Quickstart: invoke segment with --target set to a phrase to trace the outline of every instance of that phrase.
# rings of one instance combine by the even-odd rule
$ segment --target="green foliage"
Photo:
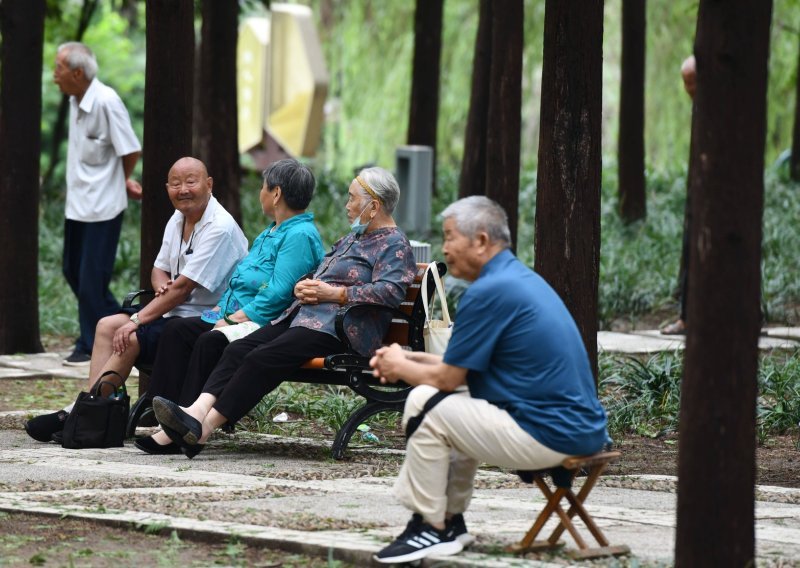
[[[601,357],[599,361],[601,398],[609,416],[609,429],[612,433],[629,432],[654,437],[677,426],[678,415],[680,403],[680,380],[682,372],[682,354],[656,354],[644,362],[634,357]]]
[[[656,437],[677,430],[680,405],[680,387],[683,368],[683,353],[675,352],[654,355],[645,360],[634,357],[624,357],[601,355],[599,362],[600,373],[599,388],[602,401],[608,413],[609,427],[612,437],[627,433]],[[758,397],[756,405],[758,441],[763,444],[770,436],[786,434],[791,431],[796,431],[800,422],[800,350],[792,353],[778,352],[761,355],[758,376]]]

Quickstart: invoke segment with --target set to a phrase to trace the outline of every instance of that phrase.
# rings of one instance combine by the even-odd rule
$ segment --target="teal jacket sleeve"
[[[259,324],[263,325],[276,318],[288,307],[292,300],[294,285],[304,275],[314,270],[319,263],[323,255],[321,243],[317,237],[304,231],[289,233],[283,240],[277,252],[272,276],[266,286],[262,287],[251,302],[241,308],[249,319]]]

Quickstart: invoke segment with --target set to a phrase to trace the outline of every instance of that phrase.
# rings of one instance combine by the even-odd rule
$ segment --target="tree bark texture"
[[[795,113],[791,154],[790,163],[790,177],[795,181],[800,181],[800,46],[799,44],[798,55],[797,80],[795,106]]]
[[[167,195],[166,184],[169,169],[180,158],[192,154],[192,113],[194,45],[193,0],[146,0],[146,59],[142,182],[143,186],[140,268],[141,287],[149,288],[151,271],[162,241],[165,226],[174,209]]]
[[[675,566],[751,566],[755,564],[754,508],[756,403],[760,309],[760,276],[767,81],[771,0],[700,0],[695,45],[697,81],[692,127],[693,153],[691,179],[692,219],[689,271],[689,321],[681,395],[679,473]]]
[[[488,126],[488,114],[490,86],[490,74],[492,58],[492,19],[493,5],[492,0],[480,0],[480,13],[474,53],[470,100],[465,137],[465,141],[459,185],[459,197],[485,194],[486,178],[486,134]]]
[[[622,0],[622,47],[621,70],[620,115],[618,150],[618,174],[619,208],[622,219],[628,223],[644,218],[646,214],[644,127],[644,115],[646,11],[646,0]]]
[[[198,93],[200,115],[196,121],[198,142],[199,158],[204,161],[214,181],[214,195],[241,225],[240,185],[241,171],[239,162],[237,108],[236,63],[239,5],[237,0],[203,0]]]
[[[0,263],[4,268],[0,277],[0,354],[43,352],[40,338],[38,306],[38,246],[39,160],[41,149],[41,99],[45,5],[45,0],[4,0],[0,6],[0,35],[2,42],[0,59],[0,181]]]
[[[436,156],[439,103],[441,40],[444,0],[417,0],[415,14],[415,36],[409,118],[407,140],[408,144],[430,146],[434,151],[433,168],[433,191],[436,192]]]
[[[492,58],[489,83],[491,87],[487,116],[487,129],[484,134],[486,141],[486,172],[485,195],[499,203],[506,210],[512,242],[512,248],[516,249],[518,217],[520,159],[521,99],[523,32],[523,0],[494,0],[492,12]]]
[[[535,224],[535,270],[545,278],[562,298],[578,326],[594,371],[597,377],[598,288],[600,242],[601,128],[603,0],[565,2],[561,0],[547,0],[545,16],[540,129]]]

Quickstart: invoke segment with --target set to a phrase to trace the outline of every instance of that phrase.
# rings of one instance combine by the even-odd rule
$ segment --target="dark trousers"
[[[289,327],[289,321],[274,326],[268,324],[249,335],[232,343],[225,349],[222,357],[211,373],[202,391],[218,397],[214,407],[230,423],[238,422],[267,394],[276,388],[285,380],[289,380],[298,369],[309,359],[342,352],[344,348],[341,342],[335,337],[326,333],[301,327]]]
[[[196,381],[186,381],[187,377],[201,376],[206,378],[219,360],[228,342],[222,333],[209,333],[214,326],[197,317],[171,319],[165,326],[162,332],[148,387],[148,397],[160,396],[187,406],[191,404],[200,394],[205,380],[197,386]],[[203,369],[209,370],[203,374]]]
[[[88,354],[92,351],[97,323],[103,317],[116,313],[120,310],[120,306],[110,291],[109,287],[122,225],[123,212],[116,217],[107,221],[89,223],[65,219],[63,259],[62,268],[64,276],[78,301],[80,335],[76,343],[76,349]]]

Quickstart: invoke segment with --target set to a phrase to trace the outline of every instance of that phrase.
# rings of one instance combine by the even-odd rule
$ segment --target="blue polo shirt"
[[[477,280],[469,287],[460,300],[453,332],[444,357],[446,364],[468,369],[467,380],[472,397],[483,399],[507,411],[520,426],[534,438],[552,450],[571,455],[584,455],[599,451],[607,440],[606,415],[598,399],[589,361],[577,326],[560,298],[544,279],[520,262],[508,249],[494,256],[484,267]]]

